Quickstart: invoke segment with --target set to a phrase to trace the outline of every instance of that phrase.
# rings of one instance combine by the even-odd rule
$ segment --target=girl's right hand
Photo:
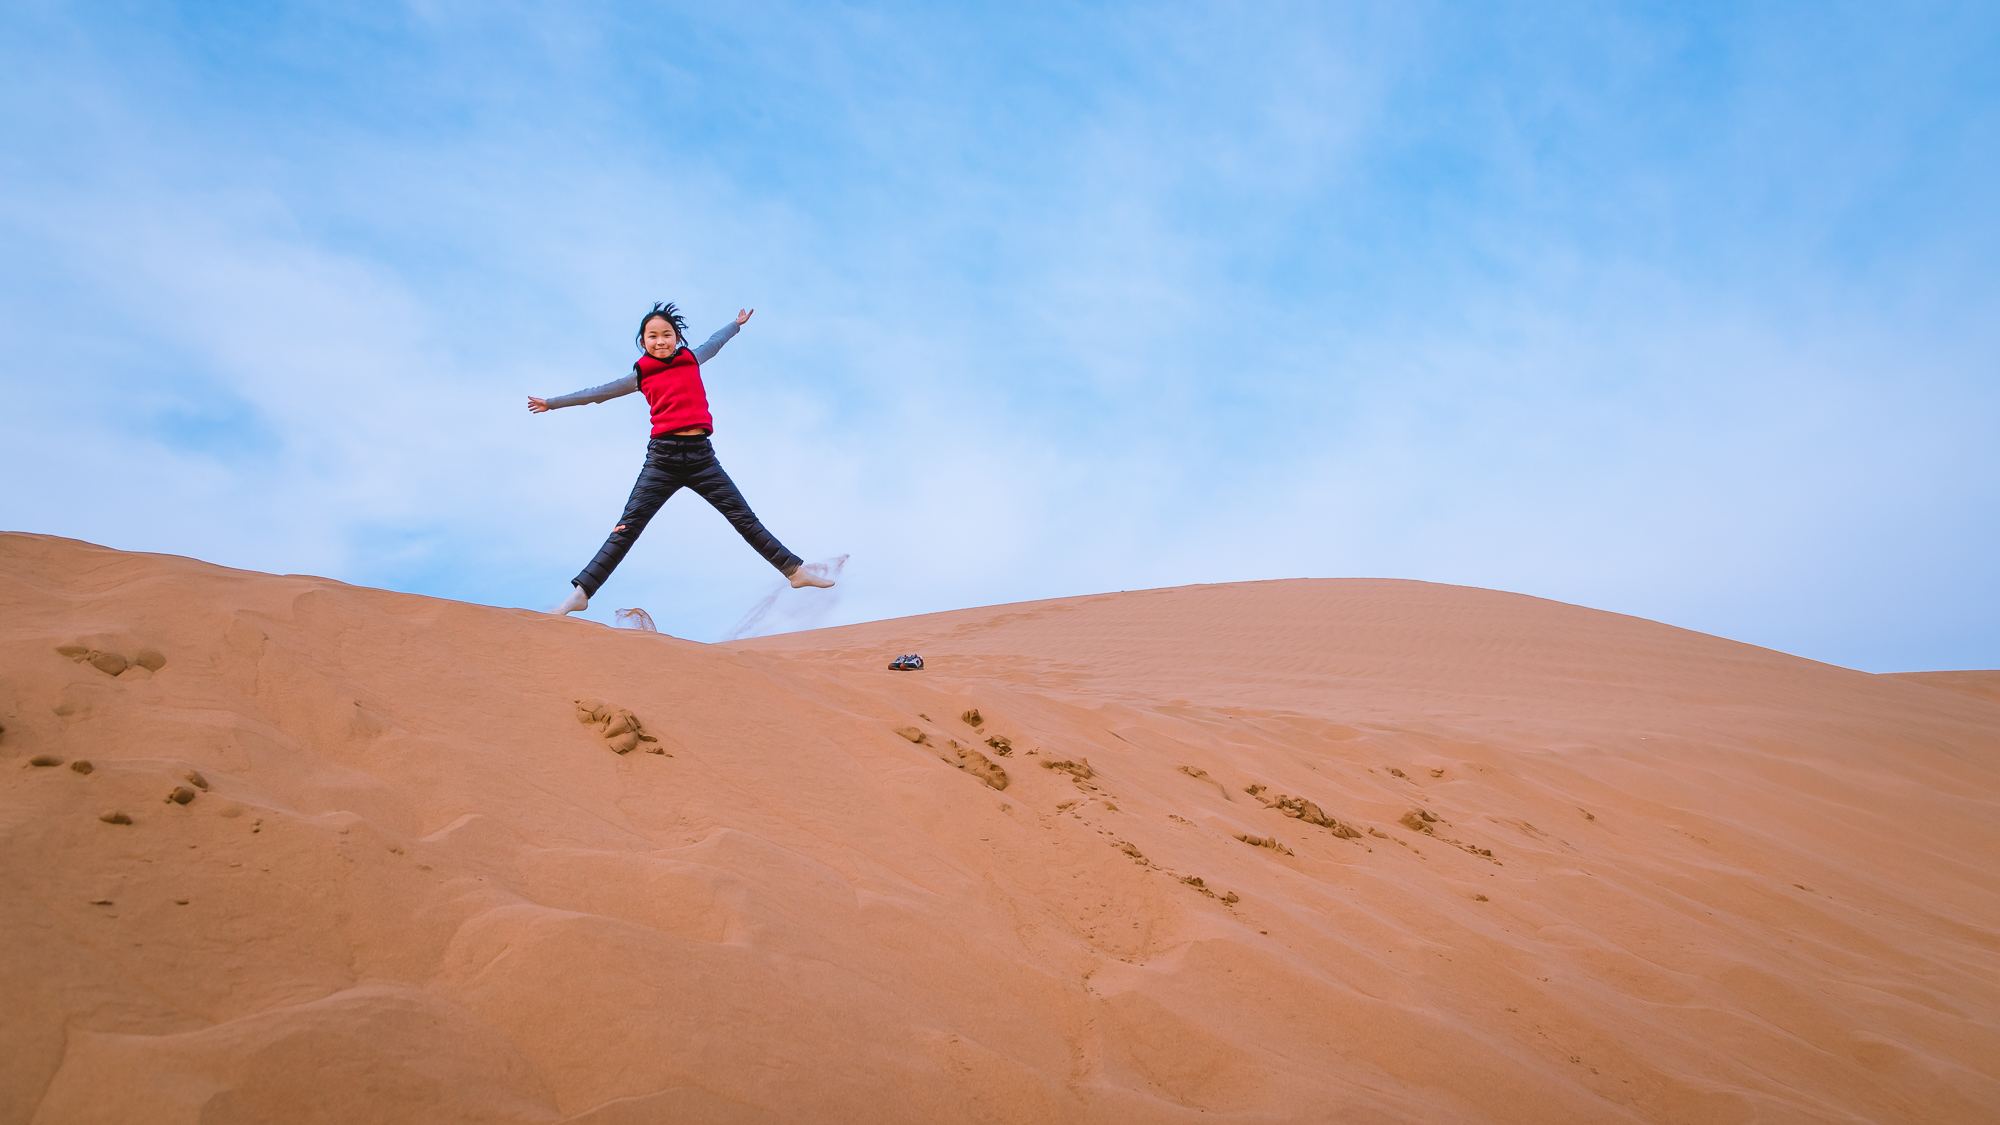
[[[528,396],[528,409],[533,413],[540,413],[547,412],[550,408],[545,399]]]

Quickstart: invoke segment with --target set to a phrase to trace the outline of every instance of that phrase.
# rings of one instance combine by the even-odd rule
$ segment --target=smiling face
[[[672,323],[664,318],[656,317],[645,322],[643,333],[643,347],[648,354],[659,360],[670,360],[680,346],[680,341]]]

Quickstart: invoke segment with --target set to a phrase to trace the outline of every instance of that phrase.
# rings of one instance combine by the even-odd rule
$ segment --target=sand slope
[[[1490,591],[1380,580],[1301,580],[1146,591],[967,611],[713,646],[564,620],[21,535],[0,535],[0,830],[4,853],[0,1122],[804,1122],[1994,1121],[2000,1107],[2000,701],[1907,678],[1867,675],[1631,618]],[[656,739],[621,757],[575,710],[580,697],[631,710]],[[166,662],[117,674],[55,651],[64,645]],[[882,667],[904,650],[925,654],[921,674]]]
[[[1890,673],[1895,676],[1934,687],[1957,692],[2000,704],[2000,670],[1963,670],[1902,673]]]

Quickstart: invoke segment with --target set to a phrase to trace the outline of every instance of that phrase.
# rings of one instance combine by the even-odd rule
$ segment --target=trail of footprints
[[[924,730],[913,725],[894,726],[892,731],[912,743],[932,749],[939,759],[995,790],[1004,791],[1010,782],[1006,771],[993,757],[1010,758],[1016,752],[1011,738],[985,729],[986,719],[975,706],[959,718],[994,756],[947,736],[939,747]],[[606,748],[622,756],[645,744],[649,753],[666,755],[667,751],[632,711],[594,698],[575,700],[577,722],[591,728]],[[131,655],[78,643],[56,647],[59,654],[111,677],[146,678],[166,667],[166,659],[158,650],[143,647]],[[1267,785],[1255,782],[1241,790],[1264,806],[1298,821],[1327,829],[1336,838],[1362,841],[1364,831],[1331,815],[1311,799],[1279,792],[1272,796]],[[1036,748],[1028,750],[1042,768],[1068,776],[1086,801],[1094,798],[1112,813],[1119,810],[1096,782],[1097,774],[1087,758],[1044,758]],[[1241,899],[1235,891],[1216,892],[1201,876],[1177,872],[1153,862],[1133,843],[1105,831],[1112,844],[1137,865],[1162,872],[1200,894],[1232,907]],[[1448,823],[1421,806],[1412,808],[1398,820],[1399,826],[1498,864],[1491,850],[1439,835],[1435,826]],[[192,769],[161,801],[187,806],[210,788],[206,778]],[[1296,855],[1277,836],[1236,833],[1234,839],[1279,855]],[[1232,799],[1227,787],[1200,768],[1183,765],[1178,772],[1214,788],[1226,799]],[[132,825],[135,819],[123,809],[106,809],[98,818],[109,825]],[[40,754],[28,759],[28,768],[59,768],[65,761],[56,755]],[[90,761],[81,759],[67,763],[78,776],[89,776],[95,768]],[[1056,813],[1069,812],[1084,800],[1060,802]],[[1371,826],[1365,835],[1386,840],[1395,838]],[[1383,767],[1391,775],[1408,781],[1403,769]],[[1174,815],[1173,820],[1192,826],[1193,822]],[[1440,777],[1444,771],[1433,768],[1431,777]]]
[[[911,723],[892,726],[892,732],[912,743],[933,749],[941,760],[977,778],[995,790],[1004,790],[1009,782],[1004,769],[980,751],[946,736],[943,748],[933,742],[930,733]],[[1118,807],[1095,781],[1098,775],[1086,757],[1064,758],[1042,757],[1038,749],[1029,749],[1025,755],[1038,757],[1040,767],[1068,777],[1084,798],[1057,803],[1056,813],[1070,812],[1088,799],[1096,799],[1107,812],[1118,812]],[[1155,863],[1130,841],[1105,832],[1114,844],[1137,865],[1166,874],[1194,891],[1230,906],[1242,900],[1235,891],[1216,892],[1201,876],[1184,874]],[[976,707],[962,713],[960,720],[984,738],[985,745],[998,756],[1007,757],[1015,753],[1011,738],[984,730],[985,718]],[[929,715],[919,713],[918,717],[931,722]]]
[[[87,665],[115,678],[124,676],[129,672],[136,678],[148,677],[164,668],[166,663],[165,657],[153,648],[141,648],[130,658],[119,652],[99,649],[80,642],[56,647],[55,651],[77,663]]]
[[[631,711],[594,698],[575,700],[577,721],[594,729],[607,748],[620,755],[626,754],[646,743],[649,753],[668,755],[657,738],[645,731],[641,720]],[[124,679],[147,678],[166,667],[166,657],[155,648],[140,647],[129,658],[125,653],[80,642],[57,646],[54,651],[78,664],[90,667],[111,677]],[[162,800],[186,807],[210,786],[198,771],[189,770],[184,778],[186,785],[176,785]],[[106,824],[133,825],[133,815],[121,809],[106,809],[98,818]],[[49,768],[64,765],[63,758],[50,754],[37,754],[28,759],[28,768]],[[89,760],[81,759],[70,762],[70,769],[81,775],[90,775],[96,767]],[[1004,788],[1004,773],[997,787]]]
[[[1365,844],[1368,837],[1392,840],[1408,848],[1408,843],[1375,827],[1360,827],[1326,812],[1320,804],[1306,797],[1273,791],[1266,784],[1252,783],[1241,790],[1265,807],[1297,821],[1326,829],[1333,837]],[[928,732],[912,723],[893,726],[892,731],[912,743],[932,749],[942,761],[973,776],[997,791],[1008,787],[1006,770],[978,749],[947,736],[940,747]],[[1097,773],[1086,758],[1044,758],[1036,748],[1025,752],[1038,758],[1040,767],[1068,776],[1085,798],[1058,803],[1055,812],[1081,816],[1078,806],[1093,798],[1111,813],[1119,809],[1096,782]],[[1414,805],[1397,820],[1397,826],[1449,845],[1500,866],[1491,850],[1438,834],[1437,827],[1449,824],[1427,808]],[[1241,900],[1235,891],[1216,892],[1201,876],[1180,873],[1158,865],[1130,841],[1106,832],[1112,843],[1137,865],[1163,872],[1201,894],[1232,906]],[[1015,752],[1012,739],[985,731],[985,717],[974,707],[959,717],[999,757],[1010,757]],[[1293,856],[1297,853],[1276,837],[1244,832],[1232,834],[1239,842],[1280,855]],[[1228,788],[1197,766],[1181,765],[1177,771],[1216,790],[1224,799],[1233,799]],[[1384,766],[1386,773],[1406,781],[1410,778],[1402,769]],[[1445,770],[1434,768],[1429,771],[1432,778],[1442,777]],[[1185,817],[1170,816],[1174,821],[1193,826]],[[934,723],[926,713],[917,717]]]
[[[1314,801],[1281,793],[1273,797],[1264,796],[1269,786],[1254,782],[1242,790],[1269,808],[1274,809],[1289,817],[1327,828],[1335,837],[1360,841],[1364,837],[1361,830],[1326,813]],[[1435,825],[1446,823],[1428,809],[1415,805],[1396,822],[1409,831],[1424,834],[1496,865],[1503,865],[1490,849],[1436,834]],[[1245,843],[1289,855],[1295,854],[1275,837],[1238,833],[1235,838]],[[1183,765],[1179,771],[1203,781],[1214,782],[1203,770]],[[1407,847],[1405,842],[1371,826],[1366,829],[1366,835],[1382,839],[1393,839]],[[1407,780],[1408,775],[1398,768],[1385,767],[1388,773]],[[1431,769],[1432,778],[1443,777],[1443,769]]]
[[[607,748],[622,756],[645,744],[649,753],[667,755],[667,751],[631,710],[592,698],[574,700],[578,722],[592,728]],[[941,760],[999,792],[1009,785],[1007,770],[978,748],[947,737],[941,747],[932,742],[929,734],[912,724],[893,727],[895,733],[913,743],[931,748]],[[163,669],[168,661],[156,648],[139,648],[132,655],[79,642],[55,648],[62,656],[114,678],[147,678]],[[1337,838],[1361,841],[1364,831],[1329,814],[1313,800],[1280,792],[1269,796],[1269,787],[1255,782],[1242,790],[1252,798],[1292,819],[1324,828]],[[1097,775],[1087,758],[1040,757],[1039,750],[1029,749],[1042,768],[1068,775],[1080,792],[1096,797],[1108,812],[1119,810],[1094,781]],[[1398,825],[1499,865],[1491,850],[1437,834],[1436,825],[1448,823],[1419,805],[1399,817]],[[1166,872],[1204,895],[1233,905],[1239,898],[1233,891],[1217,895],[1200,876],[1182,875],[1156,865],[1128,841],[1120,839],[1115,843],[1138,864]],[[984,729],[986,719],[975,706],[959,717],[999,759],[1014,756],[1012,739]],[[186,806],[210,787],[200,773],[192,770],[162,800]],[[1250,846],[1289,856],[1296,854],[1277,837],[1244,832],[1233,837]],[[1178,771],[1215,789],[1227,800],[1229,789],[1198,767],[1182,765]],[[115,826],[135,823],[129,812],[108,808],[98,819]],[[61,757],[39,753],[28,760],[30,769],[63,766]],[[95,768],[89,760],[70,761],[71,771],[88,776]],[[1408,844],[1370,825],[1365,835]],[[1401,768],[1384,766],[1386,773],[1403,780],[1410,780]],[[1067,812],[1081,802],[1060,803],[1057,812]],[[1443,769],[1431,769],[1432,778],[1443,776]]]
[[[993,789],[1004,791],[1010,782],[1005,769],[978,750],[947,737],[945,747],[940,748],[930,741],[929,734],[912,724],[893,727],[894,733],[918,745],[928,746],[937,751],[941,760],[975,777]],[[1000,756],[1012,755],[1011,741],[998,735],[987,738],[987,744]],[[976,708],[964,713],[960,718],[977,732],[985,720]]]
[[[54,647],[56,652],[78,664],[93,668],[112,678],[145,679],[162,670],[167,662],[163,654],[151,647],[140,647],[129,657],[120,651],[98,648],[83,641]],[[184,777],[188,784],[176,786],[163,797],[162,802],[185,806],[210,787],[199,771],[189,770]],[[37,769],[61,767],[66,761],[58,755],[44,753],[31,756],[26,763],[26,768]],[[100,812],[98,819],[106,824],[126,826],[134,824],[133,816],[123,810],[114,808]],[[88,758],[68,761],[69,769],[80,776],[88,776],[95,772],[96,766]]]
[[[197,770],[190,769],[182,776],[187,784],[175,786],[163,796],[162,802],[183,806],[189,805],[203,792],[209,791],[210,785],[206,778]],[[32,756],[27,760],[26,768],[36,769],[61,767],[66,762],[61,756],[46,753]],[[134,821],[131,815],[121,809],[113,808],[101,812],[98,819],[106,824],[119,825],[132,825]],[[76,759],[68,763],[70,770],[81,776],[90,776],[97,769],[89,759]]]

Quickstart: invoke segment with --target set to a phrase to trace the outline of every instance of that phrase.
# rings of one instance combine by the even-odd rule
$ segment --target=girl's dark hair
[[[643,316],[638,331],[635,335],[635,344],[644,350],[643,340],[646,326],[652,319],[663,319],[669,322],[674,328],[678,338],[684,345],[687,335],[687,326],[684,318],[672,302],[666,303],[655,303],[650,311]]]

